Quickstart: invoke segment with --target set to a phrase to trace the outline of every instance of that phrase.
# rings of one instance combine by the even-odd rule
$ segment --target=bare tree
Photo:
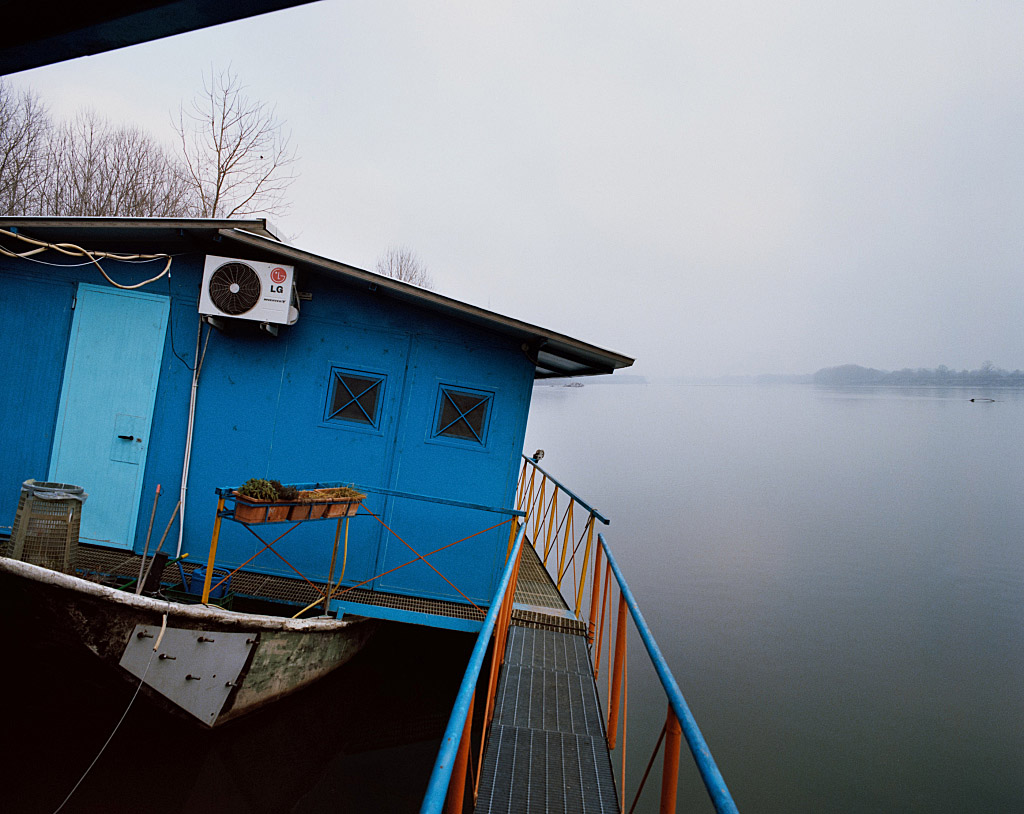
[[[23,214],[39,211],[38,193],[42,187],[48,144],[52,129],[51,118],[39,98],[32,91],[16,92],[0,78],[0,214]]]
[[[295,178],[293,171],[296,156],[273,106],[252,99],[246,95],[244,86],[230,68],[218,73],[211,68],[209,76],[204,78],[203,87],[188,107],[180,106],[175,127],[179,135],[185,163],[185,179],[195,200],[196,215],[203,217],[228,217],[257,214],[284,214],[287,208],[283,195]]]
[[[376,273],[428,289],[434,289],[432,277],[425,266],[413,251],[404,246],[390,248],[377,260],[375,268]]]
[[[180,106],[176,128],[183,152],[179,157],[137,126],[114,124],[94,111],[82,111],[68,121],[54,123],[38,97],[30,91],[16,92],[0,78],[0,214],[47,214],[77,216],[232,217],[258,213],[284,214],[283,194],[294,178],[290,170],[296,159],[271,106],[248,99],[238,79],[229,69],[218,74],[212,71],[188,110]]]
[[[189,190],[177,160],[152,138],[137,127],[127,126],[116,127],[93,111],[85,111],[53,132],[47,152],[40,195],[40,212],[76,216],[116,216],[155,217],[185,214],[192,205]]]

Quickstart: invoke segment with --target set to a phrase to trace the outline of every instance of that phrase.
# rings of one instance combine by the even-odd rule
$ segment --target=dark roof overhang
[[[0,76],[41,66],[95,54],[308,3],[313,0],[139,0],[93,0],[87,3],[72,3],[44,0],[40,3],[5,3],[2,17],[4,31],[0,48]]]

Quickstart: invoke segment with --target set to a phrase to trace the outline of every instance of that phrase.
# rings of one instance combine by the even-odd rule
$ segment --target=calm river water
[[[545,448],[544,467],[612,520],[606,533],[742,812],[1024,812],[1024,394],[1022,390],[632,385],[588,385],[583,388],[536,387],[526,449]],[[665,705],[652,676],[639,670],[640,652],[631,650],[630,737],[627,748],[627,793],[631,798],[664,718]],[[697,811],[712,810],[692,769],[681,795]],[[637,811],[656,811],[657,773]],[[994,397],[995,403],[971,403],[971,397]]]
[[[606,532],[742,812],[1022,812],[1024,802],[1024,391],[588,385],[582,388],[537,387],[526,449],[545,448],[544,467],[613,520]],[[473,637],[390,624],[349,667],[265,712],[205,735],[140,701],[62,812],[187,812],[194,814],[417,811]],[[0,672],[7,747],[0,765],[5,811],[53,812],[90,764],[131,698],[131,686],[113,686],[90,658],[71,664],[26,628],[3,631],[10,658]],[[631,799],[665,715],[665,702],[631,637],[626,792]],[[680,812],[712,810],[686,754]],[[657,772],[636,811],[656,812]],[[11,614],[0,596],[0,618]]]

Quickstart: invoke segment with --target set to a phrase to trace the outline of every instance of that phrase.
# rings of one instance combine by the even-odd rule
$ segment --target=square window
[[[385,377],[376,375],[336,368],[331,368],[329,394],[325,417],[329,421],[345,421],[377,427],[379,422],[379,414]]]
[[[463,440],[483,445],[485,436],[490,406],[493,394],[476,391],[470,391],[441,386],[434,436]]]

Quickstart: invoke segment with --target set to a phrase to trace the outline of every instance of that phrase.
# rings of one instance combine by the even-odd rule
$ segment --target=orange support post
[[[665,732],[666,736],[662,780],[662,789],[660,807],[660,814],[675,814],[676,808],[678,776],[681,744],[681,725],[669,703]]]
[[[601,664],[605,627],[604,620],[609,598],[609,583],[611,570],[610,565],[606,565],[604,580],[604,587],[602,592],[600,618],[597,634],[597,650],[595,662],[594,674],[595,682],[598,678]]]
[[[616,631],[615,650],[612,674],[612,685],[609,698],[609,717],[607,734],[609,749],[614,749],[617,736],[619,716],[619,700],[621,695],[623,671],[625,656],[625,640],[627,608],[625,597],[620,592]]]
[[[475,693],[470,702],[467,716],[458,751],[454,762],[445,805],[444,814],[462,814],[465,793],[466,777],[469,761],[470,742],[475,698]]]
[[[577,619],[581,618],[580,617],[587,573],[587,567],[593,540],[594,526],[594,516],[592,512],[588,519],[586,528],[587,538],[587,542],[583,556],[580,578],[578,589],[576,596],[575,613]],[[598,565],[595,565],[594,575],[595,581],[598,573]],[[591,620],[591,629],[593,626],[593,620]]]
[[[592,580],[592,590],[589,625],[589,639],[592,645],[595,636],[597,620],[598,606],[600,596],[601,568],[601,562],[603,553],[602,547],[598,545],[595,556],[595,562]],[[591,536],[593,531],[593,515],[591,518]]]

